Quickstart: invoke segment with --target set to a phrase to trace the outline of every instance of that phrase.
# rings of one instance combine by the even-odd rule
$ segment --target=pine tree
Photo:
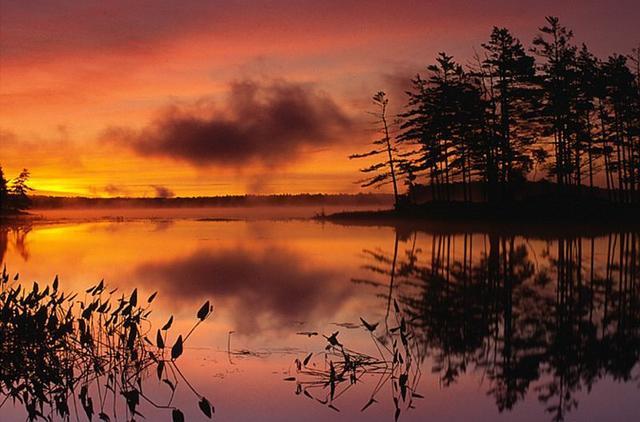
[[[488,104],[487,127],[488,136],[495,145],[493,149],[495,155],[492,172],[496,174],[497,181],[490,179],[490,184],[498,183],[502,186],[502,196],[511,196],[511,185],[523,179],[532,167],[532,148],[536,138],[535,128],[536,124],[535,107],[537,90],[534,81],[534,59],[526,53],[520,41],[512,35],[508,29],[494,27],[488,42],[481,45],[486,53],[478,74],[483,80],[484,90]],[[495,193],[495,185],[491,190]]]
[[[7,181],[5,178],[2,166],[0,166],[0,213],[7,208],[8,192],[8,188]]]
[[[637,166],[640,164],[636,159],[638,147],[638,120],[637,91],[635,84],[635,77],[627,63],[627,57],[620,55],[612,55],[604,65],[603,71],[607,82],[606,87],[611,116],[611,137],[615,152],[615,168],[617,175],[618,196],[619,202],[631,202],[635,197],[637,188],[636,183]]]
[[[581,173],[582,162],[581,157],[585,152],[587,156],[587,161],[586,165],[588,173],[589,188],[593,193],[594,185],[594,175],[597,171],[597,165],[596,160],[599,158],[601,150],[594,135],[594,126],[597,126],[595,114],[596,110],[595,99],[597,95],[598,71],[598,61],[592,53],[588,50],[587,46],[583,44],[578,54],[576,62],[577,70],[577,92],[575,104],[576,124],[576,159],[575,166],[577,173],[576,177],[579,185],[582,178]]]
[[[576,130],[575,119],[573,114],[576,95],[576,53],[577,49],[571,42],[573,35],[572,31],[561,25],[557,17],[550,16],[546,18],[547,24],[539,29],[540,33],[534,38],[532,51],[544,60],[541,66],[545,100],[544,115],[547,119],[548,134],[553,136],[554,154],[554,165],[551,169],[551,174],[555,175],[559,186],[571,184],[571,176],[576,167],[574,143]],[[575,180],[578,185],[580,180]]]
[[[631,152],[631,161],[630,166],[632,174],[631,173],[635,195],[632,195],[632,200],[636,202],[640,202],[640,43],[636,48],[632,49],[632,53],[628,57],[631,69],[634,75],[632,100],[629,105],[630,111],[630,127],[629,125]]]
[[[10,190],[12,198],[11,201],[12,207],[19,210],[29,207],[30,201],[28,197],[28,193],[33,190],[32,188],[27,185],[30,175],[29,171],[25,167],[16,178],[11,181],[11,186]]]
[[[381,155],[385,157],[384,161],[379,162],[359,170],[366,174],[374,173],[365,179],[360,181],[362,187],[367,187],[371,186],[378,187],[390,183],[392,184],[394,196],[394,205],[397,209],[399,205],[399,195],[397,183],[399,164],[395,156],[397,152],[391,140],[388,118],[388,99],[384,91],[380,91],[372,97],[373,102],[377,110],[371,113],[376,118],[375,122],[376,130],[382,137],[373,141],[375,148],[368,152],[361,154],[353,154],[348,158],[353,159],[367,158]]]
[[[534,170],[533,180],[543,164],[560,189],[566,186],[580,195],[586,185],[593,196],[597,195],[598,174],[603,171],[609,201],[629,202],[640,201],[640,46],[627,55],[613,55],[603,62],[591,53],[585,44],[578,48],[573,42],[573,33],[555,17],[548,17],[534,40],[530,56],[520,41],[505,28],[494,27],[488,41],[482,44],[483,52],[475,56],[477,64],[466,70],[445,53],[440,53],[424,78],[419,73],[411,81],[407,110],[399,116],[403,119],[395,144],[391,142],[386,116],[386,96],[373,97],[382,111],[378,112],[383,138],[373,143],[377,148],[370,152],[351,156],[356,159],[385,153],[385,160],[361,170],[374,175],[363,181],[363,187],[392,183],[398,205],[397,178],[405,178],[411,202],[420,188],[420,182],[425,178],[433,201],[451,201],[460,191],[465,201],[472,201],[472,184],[482,182],[487,201],[513,200],[524,185],[530,172]]]
[[[483,106],[480,89],[451,57],[442,52],[436,59],[436,64],[428,66],[430,76],[427,81],[418,76],[412,81],[414,90],[409,93],[409,110],[401,116],[406,119],[401,127],[403,131],[397,139],[401,142],[407,142],[418,146],[418,158],[414,160],[413,171],[427,172],[432,191],[433,200],[452,200],[450,185],[456,182],[461,182],[464,201],[471,199],[470,184],[478,167],[478,163],[484,152],[482,145]]]

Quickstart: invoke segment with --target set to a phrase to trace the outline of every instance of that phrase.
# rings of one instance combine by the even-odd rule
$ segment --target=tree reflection
[[[613,233],[603,238],[564,237],[544,241],[530,239],[541,246],[533,247],[529,239],[503,234],[430,234],[421,232],[406,236],[404,253],[398,252],[398,233],[395,238],[392,254],[366,249],[367,262],[365,266],[374,275],[369,279],[353,279],[357,283],[369,285],[379,290],[388,305],[396,299],[409,327],[416,351],[413,356],[429,357],[443,385],[449,386],[468,370],[480,371],[489,384],[487,393],[494,398],[499,411],[509,411],[528,394],[535,394],[555,422],[563,419],[578,403],[577,392],[587,390],[605,376],[624,382],[638,378],[637,364],[640,359],[639,245],[640,237],[637,233]]]
[[[14,223],[9,225],[5,224],[0,224],[0,264],[4,263],[6,254],[7,254],[10,243],[12,243],[15,250],[22,258],[25,261],[29,260],[30,256],[27,240],[27,238],[32,228],[30,222],[24,222],[20,223]]]
[[[386,301],[386,309],[383,323],[368,321],[361,317],[360,321],[363,329],[368,332],[375,347],[376,352],[369,354],[354,350],[342,344],[338,337],[339,331],[334,332],[329,336],[325,335],[327,345],[321,359],[311,353],[303,360],[295,359],[296,375],[285,380],[296,382],[296,395],[302,394],[336,411],[341,411],[337,406],[337,401],[357,384],[361,382],[365,376],[373,376],[378,380],[371,389],[369,398],[360,411],[364,411],[377,402],[381,392],[386,386],[390,386],[396,421],[403,414],[414,407],[414,401],[423,397],[418,391],[418,386],[421,375],[422,349],[416,348],[415,336],[402,311],[396,297],[397,286],[395,281],[400,277],[406,277],[411,266],[404,264],[400,267],[398,258],[399,234],[395,235],[393,255],[388,257],[380,250],[365,250],[364,254],[373,260],[373,264],[367,264],[365,268],[377,274],[389,277],[388,286],[376,281],[365,279],[354,279],[353,282],[386,288],[386,294],[382,295]],[[415,255],[415,241],[414,247],[407,257],[407,262],[413,262]]]

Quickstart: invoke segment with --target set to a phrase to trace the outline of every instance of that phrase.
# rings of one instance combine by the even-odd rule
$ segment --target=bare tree
[[[371,142],[375,148],[368,152],[360,154],[354,154],[348,157],[354,159],[366,158],[381,155],[385,156],[385,160],[361,169],[360,171],[370,176],[360,181],[362,187],[368,187],[372,186],[377,187],[391,183],[393,188],[394,198],[394,204],[396,208],[399,206],[399,195],[397,183],[397,174],[399,163],[395,156],[397,151],[391,139],[390,132],[390,126],[388,122],[388,105],[389,101],[384,91],[380,91],[371,98],[377,110],[371,113],[376,119],[374,123],[376,127],[376,132],[383,136]]]

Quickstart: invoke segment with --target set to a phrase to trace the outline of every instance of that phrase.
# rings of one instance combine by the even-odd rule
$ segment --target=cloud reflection
[[[257,252],[239,248],[216,251],[200,250],[191,255],[164,262],[151,262],[140,265],[135,271],[136,279],[151,283],[159,289],[164,297],[184,301],[199,300],[204,297],[212,297],[218,305],[224,302],[224,309],[229,310],[235,325],[234,329],[240,333],[249,334],[259,330],[288,326],[295,321],[310,321],[323,316],[329,318],[341,308],[353,287],[342,279],[337,271],[312,266],[301,256],[286,249],[270,248]]]

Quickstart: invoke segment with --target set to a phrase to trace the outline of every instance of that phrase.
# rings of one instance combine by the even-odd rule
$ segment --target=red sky
[[[33,172],[32,185],[43,193],[102,196],[155,195],[161,185],[180,195],[295,192],[357,192],[358,163],[348,161],[347,154],[360,150],[371,135],[363,126],[371,94],[381,89],[389,91],[392,102],[402,105],[401,82],[424,68],[440,50],[448,52],[464,63],[487,37],[493,25],[508,27],[527,45],[547,15],[556,15],[575,32],[577,42],[586,42],[597,55],[628,51],[640,41],[640,4],[637,0],[587,1],[348,1],[183,1],[171,0],[139,1],[0,1],[0,163],[10,177],[26,166]]]

